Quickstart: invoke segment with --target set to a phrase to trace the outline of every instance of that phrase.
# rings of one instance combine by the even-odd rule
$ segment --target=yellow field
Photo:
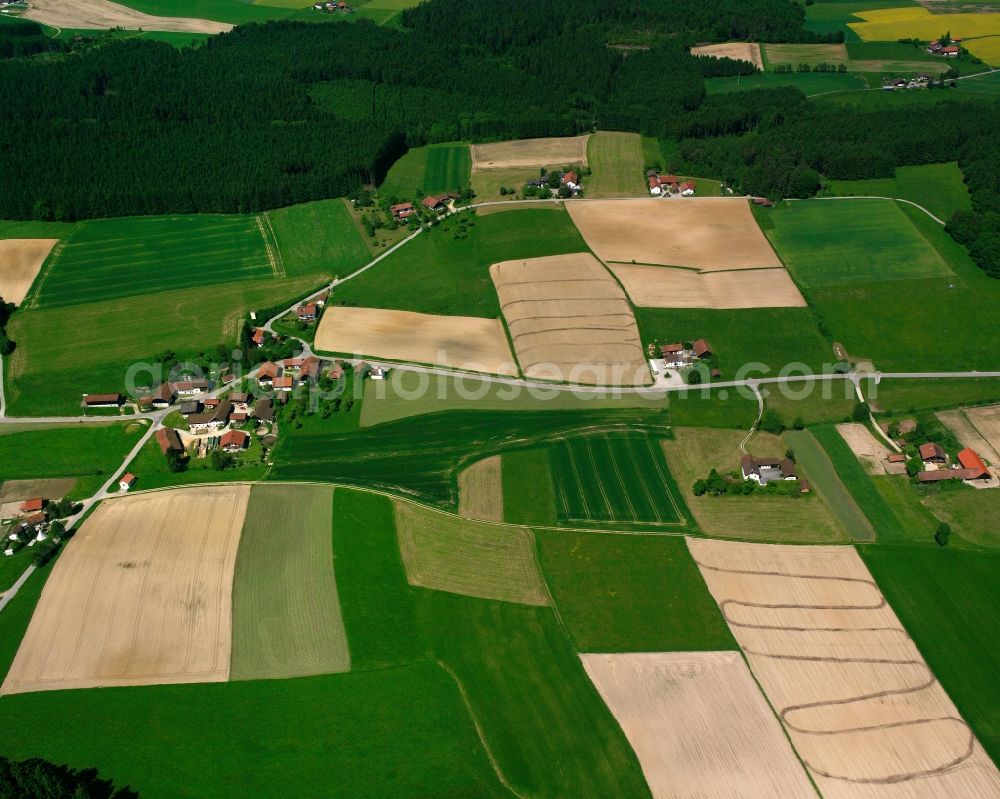
[[[9,239],[0,241],[0,296],[4,301],[20,305],[35,279],[44,261],[58,240],[54,239]]]
[[[478,460],[458,474],[459,502],[459,515],[470,519],[503,522],[502,461],[500,454]]]
[[[990,13],[957,13],[937,16],[921,6],[856,12],[854,13],[866,21],[848,24],[864,41],[895,41],[906,38],[915,38],[928,41],[936,39],[947,29],[954,38],[963,39],[962,46],[987,63],[993,65],[1000,63],[1000,40],[980,37],[1000,37],[1000,14]]]

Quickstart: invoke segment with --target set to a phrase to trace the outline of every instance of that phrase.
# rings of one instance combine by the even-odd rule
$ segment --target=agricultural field
[[[140,478],[137,487],[146,490],[200,484],[247,481],[255,481],[263,478],[267,471],[267,465],[261,460],[262,448],[259,437],[252,435],[249,447],[235,455],[231,467],[221,471],[213,468],[211,458],[190,458],[185,469],[179,472],[171,471],[159,445],[155,438],[150,438],[140,450],[129,468]]]
[[[432,145],[411,149],[390,168],[383,183],[379,188],[381,195],[390,197],[409,198],[420,192],[427,194],[457,191],[470,184],[471,159],[468,145],[455,143]]]
[[[504,521],[503,468],[503,460],[501,456],[495,455],[477,461],[460,472],[458,476],[458,490],[459,498],[458,512],[460,516],[471,519],[500,522]]]
[[[554,442],[552,455],[560,521],[572,525],[621,525],[626,528],[637,526],[672,526],[686,524],[686,516],[659,446],[659,440],[647,433],[635,433],[608,431],[603,433],[585,434]]]
[[[764,216],[772,223],[764,230],[799,284],[809,289],[836,286],[851,286],[861,283],[905,280],[950,276],[949,264],[928,243],[897,203],[886,200],[851,200],[805,201],[787,202]]]
[[[835,0],[821,1],[805,6],[806,29],[818,33],[826,34],[843,31],[847,42],[860,41],[859,37],[847,24],[864,21],[857,15],[861,12],[876,9],[899,8],[914,8],[914,0]]]
[[[248,3],[241,0],[126,0],[121,4],[147,14],[166,16],[185,16],[219,21],[237,25],[252,22],[264,22],[270,19],[279,19],[294,16],[309,18],[316,18],[307,11],[297,14],[300,9],[308,9],[309,5],[308,0],[272,0]]]
[[[6,302],[20,305],[28,293],[45,260],[54,246],[58,243],[58,239],[2,239],[0,243],[0,297]]]
[[[550,599],[536,562],[534,537],[528,529],[465,519],[404,501],[395,501],[395,519],[400,551],[408,580],[411,585],[473,597],[532,605],[547,605]]]
[[[707,427],[727,429],[742,429],[745,434],[756,421],[759,411],[757,399],[751,391],[725,388],[716,390],[704,385],[686,390],[670,393],[670,421],[675,427]]]
[[[276,244],[275,252],[281,271],[288,276],[319,275],[326,277],[343,277],[371,260],[367,248],[351,217],[346,200],[337,199],[301,204],[266,212],[262,215]]]
[[[402,11],[418,4],[420,0],[362,0],[355,9],[356,15],[361,18],[368,18],[380,25],[396,25]]]
[[[748,76],[709,78],[705,82],[706,92],[710,95],[741,91],[789,86],[796,87],[807,96],[821,95],[836,92],[854,92],[868,88],[868,83],[861,74],[855,73],[814,72],[802,73],[795,72],[783,73],[764,72]]]
[[[954,540],[955,535],[976,547],[986,548],[995,550],[1000,549],[1000,532],[997,528],[996,520],[1000,514],[1000,490],[994,488],[979,490],[971,489],[965,490],[943,491],[933,494],[924,500],[924,504],[938,519],[951,525]],[[961,546],[961,540],[957,544]]]
[[[865,21],[850,23],[850,27],[863,41],[897,41],[901,39],[912,38],[929,41],[941,35],[942,19],[925,8],[917,6],[908,8],[873,10],[856,13]],[[1000,35],[1000,16],[992,13],[974,13],[949,13],[945,25],[952,36],[964,40],[962,46],[987,63],[996,66],[999,62],[1000,48],[992,38]]]
[[[961,172],[956,162],[898,167],[893,178],[849,181],[827,181],[825,187],[834,196],[873,196],[897,198],[911,201],[926,208],[942,220],[947,221],[955,211],[971,209],[971,200]]]
[[[52,308],[212,284],[284,276],[277,262],[272,259],[273,248],[264,237],[264,219],[258,216],[197,215],[182,217],[136,217],[81,222],[53,253],[37,283],[32,308]],[[119,279],[126,272],[129,279]]]
[[[581,654],[585,669],[623,729],[639,759],[654,796],[687,795],[757,797],[764,799],[777,796],[811,797],[817,794],[778,722],[741,656],[737,652]]]
[[[886,459],[890,455],[890,451],[883,439],[875,437],[874,433],[863,423],[852,422],[837,424],[834,428],[860,463],[868,475],[881,475],[886,474]]]
[[[982,65],[972,66],[963,61],[946,60],[926,52],[925,45],[899,42],[871,42],[849,41],[846,46],[847,53],[850,59],[848,69],[873,73],[892,73],[921,72],[931,74],[947,72],[949,69],[982,71]]]
[[[646,187],[643,174],[643,154],[641,138],[637,133],[598,132],[590,136],[587,145],[587,162],[593,173],[584,179],[584,188],[587,198],[633,197],[646,195]]]
[[[588,252],[565,255],[495,263],[490,270],[513,347],[525,377],[593,385],[648,385],[652,382],[631,308],[621,287],[601,264]]]
[[[571,165],[588,165],[588,135],[574,137],[559,137],[519,140],[482,144],[475,144],[471,146],[472,172],[501,169],[550,167],[555,168]]]
[[[875,387],[870,380],[862,384],[865,395],[878,412],[891,415],[920,410],[939,410],[979,404],[992,404],[1000,401],[1000,381],[994,378],[948,379],[933,379],[884,379]]]
[[[693,56],[709,56],[747,61],[755,65],[759,70],[763,70],[764,66],[761,53],[761,47],[758,43],[744,42],[729,42],[727,43],[699,46],[690,48]]]
[[[739,446],[747,433],[736,431],[686,427],[674,427],[674,437],[661,443],[670,471],[675,475],[681,493],[700,529],[710,535],[761,541],[783,541],[807,543],[827,543],[843,540],[843,534],[823,500],[816,496],[785,497],[781,496],[694,496],[693,487],[695,480],[706,478],[713,467],[722,475],[738,470],[741,454]],[[747,445],[751,454],[760,457],[785,455],[787,447],[779,437],[757,432]]]
[[[778,267],[783,266],[757,225],[746,201],[736,199],[672,198],[667,200],[645,199],[626,202],[618,201],[571,203],[566,207],[590,248],[602,261],[689,267],[703,270]]]
[[[342,353],[355,357],[383,358],[507,376],[517,376],[518,372],[502,322],[498,319],[422,314],[405,311],[370,308],[335,307],[323,314],[315,338],[315,347],[319,352]]]
[[[476,195],[475,203],[505,200],[513,201],[522,196],[523,187],[529,182],[539,177],[539,168],[512,168],[473,172],[471,179],[471,186]],[[500,187],[515,190],[515,194],[500,195]],[[486,209],[479,209],[478,213],[483,214]]]
[[[885,600],[857,552],[850,547],[792,547],[687,539],[690,550],[743,651],[756,678],[823,796],[835,799],[898,794],[896,786],[906,786],[912,792],[986,796],[1000,791],[1000,774],[987,755]],[[893,785],[874,795],[872,783]],[[803,630],[815,632],[805,638]]]
[[[785,269],[762,269],[710,272],[698,272],[691,269],[629,264],[612,264],[608,266],[621,283],[628,295],[637,306],[659,308],[696,308],[729,309],[779,307],[806,307],[806,302]]]
[[[502,457],[502,484],[504,519],[507,523],[518,524],[552,526],[557,525],[556,496],[550,457],[551,447],[517,450],[505,453]]]
[[[332,541],[333,491],[332,487],[296,485],[256,485],[251,488],[235,568],[232,604],[232,648],[230,678],[234,680],[273,679],[350,671],[351,663],[335,580]]]
[[[764,49],[768,66],[789,65],[796,69],[801,64],[814,65],[824,63],[834,65],[848,62],[848,53],[845,44],[765,44]]]
[[[216,34],[232,30],[232,25],[204,19],[176,16],[176,10],[166,16],[154,16],[108,0],[46,0],[39,4],[34,4],[22,16],[54,28],[106,30],[113,28],[137,29],[202,34]]]

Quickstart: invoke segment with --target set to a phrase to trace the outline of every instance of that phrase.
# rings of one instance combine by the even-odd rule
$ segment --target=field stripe
[[[613,469],[621,491],[621,498],[628,507],[631,517],[630,521],[636,522],[640,521],[640,516],[636,510],[631,498],[628,483],[623,476],[613,444],[609,434],[605,433],[603,437],[604,443],[608,453],[608,459]],[[611,511],[612,520],[617,521],[621,520],[616,514],[614,507]]]
[[[649,502],[648,506],[652,515],[654,516],[657,522],[663,522],[664,520],[660,512],[659,504],[651,491],[647,480],[643,479],[643,473],[641,468],[634,448],[629,446],[628,451],[634,467],[638,484],[642,487],[643,492]],[[662,479],[662,472],[660,472],[656,457],[657,453],[651,448],[648,435],[644,434],[642,436],[647,446],[647,451],[651,456],[653,464],[661,478],[661,483],[668,494],[670,493]]]
[[[591,518],[592,516],[587,498],[571,445],[569,440],[564,440],[564,446],[568,461],[575,480],[578,492],[578,496],[582,504],[585,518]]]

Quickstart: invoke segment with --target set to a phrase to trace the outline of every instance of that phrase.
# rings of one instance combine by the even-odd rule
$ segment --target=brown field
[[[764,69],[759,43],[739,42],[730,42],[728,43],[715,44],[691,48],[692,55],[701,56],[726,57],[737,60],[744,60],[752,63],[760,70]]]
[[[910,799],[957,796],[980,797],[1000,795],[1000,775],[926,664],[853,548],[777,546],[688,539],[687,544],[731,629],[746,654],[754,674],[822,794],[829,799]]]
[[[159,31],[214,34],[230,31],[233,25],[201,19],[154,16],[146,14],[108,0],[32,0],[31,9],[22,16],[58,28],[103,30],[118,27],[131,30]]]
[[[562,205],[561,201],[553,200],[542,201],[508,200],[504,202],[482,207],[477,207],[476,212],[477,216],[482,216],[515,210],[535,209],[536,210],[551,210],[562,211]]]
[[[38,497],[49,499],[61,499],[72,490],[78,478],[52,478],[46,479],[8,480],[0,484],[0,503],[17,502]]]
[[[493,264],[490,271],[522,370],[527,377],[600,385],[645,385],[651,382],[634,316],[624,292],[603,266],[589,252]]]
[[[784,268],[706,272],[699,272],[692,269],[613,263],[608,266],[624,286],[626,292],[637,306],[659,308],[695,308],[728,309],[778,307],[806,307],[807,303]]]
[[[528,139],[471,145],[472,165],[473,173],[484,170],[526,168],[559,167],[573,164],[587,165],[587,142],[589,135],[573,137],[559,137]]]
[[[74,688],[226,681],[230,671],[232,585],[236,557],[250,486],[230,485],[172,490],[106,500],[74,536],[52,570],[0,694]]]
[[[0,239],[0,295],[5,301],[20,305],[27,294],[49,252],[58,241],[57,239]]]
[[[746,432],[734,430],[676,427],[673,440],[663,440],[661,444],[671,472],[699,526],[706,534],[763,541],[798,541],[806,543],[828,543],[843,540],[843,535],[822,499],[816,495],[798,498],[763,496],[695,496],[692,488],[695,481],[706,476],[713,467],[722,475],[738,469],[741,454],[739,445]],[[758,432],[750,441],[748,448],[754,456],[783,456],[788,447],[780,437]]]
[[[502,467],[501,456],[495,455],[477,461],[459,473],[458,478],[459,502],[459,515],[470,519],[503,522]]]
[[[605,262],[615,262],[689,267],[708,271],[760,268],[784,268],[753,218],[748,202],[740,199],[714,198],[674,198],[669,200],[657,199],[579,201],[566,204],[570,214],[590,248]]]
[[[501,320],[475,317],[443,316],[393,310],[345,307],[333,307],[322,316],[315,340],[316,350],[369,357],[436,365],[472,371],[513,376],[518,375]]]
[[[979,433],[989,444],[994,456],[1000,456],[1000,405],[982,407],[973,407],[964,409],[967,417]],[[1000,465],[1000,457],[990,458],[993,465]],[[981,455],[988,456],[988,452]]]
[[[1000,456],[989,441],[982,434],[967,416],[965,409],[960,408],[952,410],[937,412],[936,416],[956,437],[962,445],[973,449],[985,459],[989,464],[1000,464]]]
[[[783,731],[740,655],[735,652],[581,654],[582,664],[635,751],[654,799],[710,797],[717,799],[772,799],[776,797],[800,798],[817,795]]]
[[[890,453],[889,449],[880,441],[871,432],[863,423],[842,423],[836,425],[836,429],[869,474],[877,475],[886,474],[886,459]]]
[[[526,528],[473,521],[398,500],[395,504],[396,525],[400,550],[408,580],[412,585],[469,596],[532,605],[545,605],[549,603],[548,593],[535,559],[534,535]]]

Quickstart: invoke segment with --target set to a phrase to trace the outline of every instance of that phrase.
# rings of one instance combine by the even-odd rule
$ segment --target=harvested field
[[[304,485],[254,485],[251,492],[236,565],[233,591],[231,680],[283,678],[350,671],[351,663],[335,578],[332,545],[333,487]]]
[[[587,143],[589,135],[574,137],[558,137],[517,140],[493,143],[471,145],[473,172],[497,169],[556,167],[574,164],[587,165]]]
[[[459,504],[459,515],[470,519],[503,522],[502,458],[499,454],[479,460],[458,474]]]
[[[333,307],[322,316],[314,344],[317,350],[443,366],[480,372],[513,376],[518,375],[501,321],[476,317],[434,315],[395,310],[343,307]]]
[[[995,455],[1000,455],[1000,404],[986,407],[973,407],[965,409],[965,414],[980,434],[990,445]],[[1000,465],[1000,457],[992,461],[993,465]]]
[[[20,479],[6,480],[0,484],[0,503],[16,502],[38,497],[43,497],[49,499],[61,499],[71,491],[77,482],[77,478],[55,478],[53,479]]]
[[[990,441],[986,439],[969,417],[966,409],[959,408],[954,410],[942,411],[935,414],[938,418],[956,437],[963,446],[972,448],[991,464],[1000,465],[1000,456]],[[995,406],[991,409],[979,409],[982,410],[1000,410],[999,406]]]
[[[639,307],[734,309],[774,307],[806,307],[807,303],[784,268],[706,272],[700,272],[690,269],[643,265],[612,263],[609,267],[622,284],[632,301]]]
[[[0,297],[5,301],[20,305],[28,292],[48,254],[59,239],[8,239],[0,241]]]
[[[106,500],[84,524],[54,566],[0,693],[4,694],[72,688],[226,681],[230,671],[232,584],[238,545],[250,491],[249,486],[232,485],[174,490]]]
[[[492,265],[490,271],[520,364],[525,376],[596,385],[648,385],[651,381],[634,316],[624,292],[603,266],[589,252],[505,262]]]
[[[869,474],[876,475],[886,474],[886,459],[890,453],[889,449],[873,435],[871,431],[864,425],[860,423],[842,423],[836,425],[836,429]]]
[[[774,546],[688,539],[688,546],[758,680],[823,795],[829,799],[862,799],[1000,795],[1000,775],[968,726],[937,681],[853,548]]]
[[[728,43],[715,44],[691,48],[691,54],[697,56],[710,56],[718,58],[726,57],[731,59],[747,61],[753,64],[760,70],[764,69],[759,43],[741,42],[730,42]]]
[[[785,797],[797,799],[817,795],[786,737],[741,656],[735,652],[674,652],[626,654],[581,654],[583,666],[620,725],[638,757],[654,799],[672,799],[704,797],[740,799]]]
[[[546,605],[549,601],[547,591],[535,559],[535,544],[531,531],[525,528],[472,521],[404,502],[395,502],[395,513],[398,541],[409,584],[462,595],[532,605]]]
[[[783,267],[781,263],[753,218],[748,202],[737,199],[715,198],[671,198],[673,199],[599,200],[568,203],[567,208],[588,245],[602,261],[689,267],[708,271]]]
[[[230,24],[193,18],[153,16],[107,0],[33,0],[30,10],[21,16],[58,28],[105,30],[118,27],[133,30],[212,34],[227,32],[234,27]]]

